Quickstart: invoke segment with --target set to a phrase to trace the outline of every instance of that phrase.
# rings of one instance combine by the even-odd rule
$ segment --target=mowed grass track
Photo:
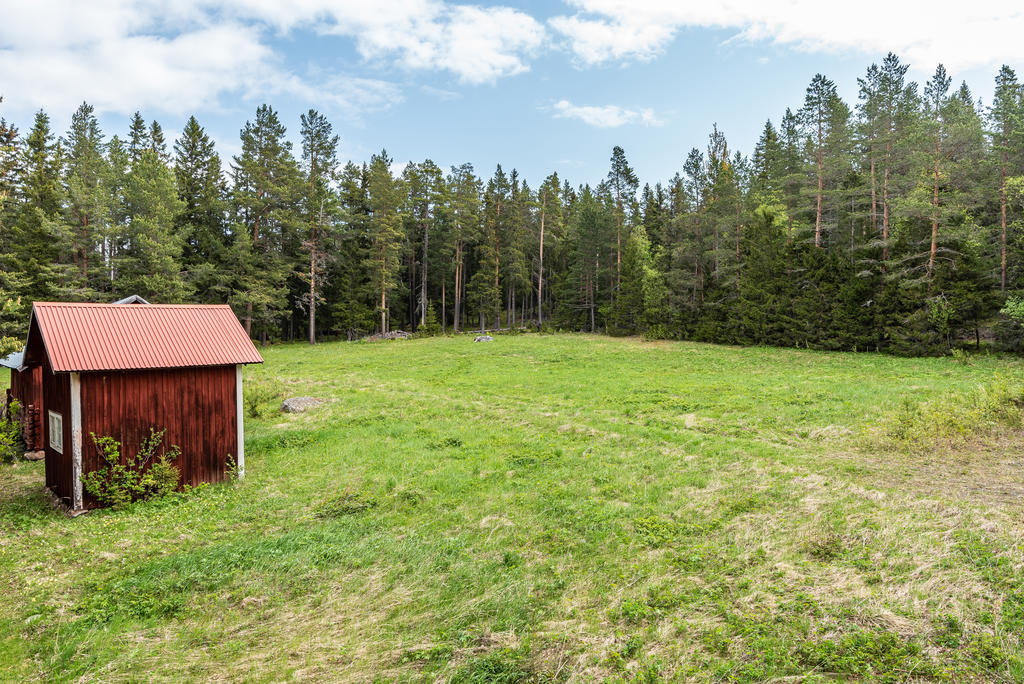
[[[1020,379],[1021,362],[979,356],[970,366],[953,361],[574,336],[530,335],[477,344],[465,337],[391,342],[265,348],[265,366],[245,371],[250,387],[280,385],[287,396],[316,396],[327,402],[306,414],[281,415],[267,402],[261,418],[247,420],[246,479],[170,499],[68,520],[45,505],[42,464],[0,465],[0,678],[93,681],[177,680],[502,681],[1024,680],[1024,458],[1016,431],[989,433],[958,443],[911,450],[882,438],[898,408],[973,392],[997,378]]]

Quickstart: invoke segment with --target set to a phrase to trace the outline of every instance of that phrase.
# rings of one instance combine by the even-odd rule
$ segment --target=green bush
[[[425,323],[417,329],[417,336],[438,336],[441,332],[441,326],[436,314],[433,303],[430,303],[425,313]]]
[[[8,405],[5,415],[0,416],[0,463],[13,463],[17,457],[22,438],[21,425],[17,417],[21,408],[19,403],[15,400]]]
[[[364,512],[376,506],[377,502],[374,497],[356,492],[345,492],[339,495],[329,498],[316,505],[314,512],[315,517],[323,519],[332,519]]]
[[[83,474],[82,481],[84,489],[102,505],[121,508],[135,501],[165,496],[179,488],[180,470],[172,463],[180,454],[180,448],[175,445],[166,450],[160,456],[156,455],[162,444],[165,431],[151,428],[149,437],[145,438],[134,455],[128,454],[122,463],[120,442],[109,436],[98,436],[90,432],[91,437],[103,464],[99,469]]]
[[[947,440],[962,441],[977,433],[1003,425],[1014,427],[1020,426],[1024,415],[1024,387],[999,379],[993,383],[969,392],[954,392],[942,399],[925,402],[917,402],[907,398],[889,417],[886,428],[887,435],[892,440],[908,446],[922,445],[935,441]]]
[[[243,385],[243,402],[247,416],[251,418],[258,418],[272,414],[278,410],[278,404],[285,394],[279,383],[261,378],[253,378]]]

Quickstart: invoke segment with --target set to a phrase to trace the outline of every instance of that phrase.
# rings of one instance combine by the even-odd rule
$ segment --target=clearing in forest
[[[1020,361],[991,357],[922,359],[575,336],[528,335],[474,345],[468,337],[267,348],[264,367],[247,370],[247,478],[120,510],[96,511],[72,521],[49,508],[41,492],[42,464],[0,465],[0,679],[455,681],[760,681],[780,677],[1019,681],[1024,678],[1024,490],[1020,432]],[[312,396],[325,402],[304,414],[282,414],[276,409],[285,396]]]

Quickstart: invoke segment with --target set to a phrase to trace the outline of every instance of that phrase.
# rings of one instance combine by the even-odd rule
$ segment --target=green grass
[[[978,356],[973,363],[574,336],[501,336],[487,345],[460,338],[266,348],[266,365],[246,371],[258,418],[247,420],[246,480],[69,521],[45,504],[41,463],[0,466],[0,680],[293,680],[505,682],[544,681],[986,680],[1024,682],[1024,459],[1019,431],[1021,362]],[[298,416],[276,412],[277,395],[322,397],[326,404]]]

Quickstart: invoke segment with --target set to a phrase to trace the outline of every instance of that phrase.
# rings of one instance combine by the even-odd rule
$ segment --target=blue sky
[[[644,182],[670,179],[691,147],[703,147],[713,123],[718,123],[734,149],[750,154],[767,115],[777,122],[786,107],[799,108],[809,79],[818,71],[835,80],[845,100],[856,102],[856,78],[891,49],[912,64],[911,77],[923,83],[940,61],[987,103],[996,71],[1002,62],[1024,70],[1024,11],[1009,3],[884,2],[869,0],[841,7],[805,0],[774,3],[749,0],[699,4],[668,0],[568,0],[549,2],[470,3],[439,0],[300,0],[292,4],[269,0],[182,0],[160,3],[131,0],[0,0],[4,20],[0,25],[0,114],[27,129],[36,108],[44,107],[62,132],[75,106],[84,99],[95,105],[106,134],[124,133],[128,116],[137,109],[175,136],[192,112],[215,138],[225,162],[237,149],[238,131],[262,101],[276,107],[294,140],[300,113],[313,106],[328,116],[341,138],[341,158],[362,161],[385,146],[397,162],[430,158],[443,167],[468,161],[487,177],[498,163],[517,169],[534,186],[553,170],[575,183],[597,181],[606,174],[611,147],[620,144]]]

